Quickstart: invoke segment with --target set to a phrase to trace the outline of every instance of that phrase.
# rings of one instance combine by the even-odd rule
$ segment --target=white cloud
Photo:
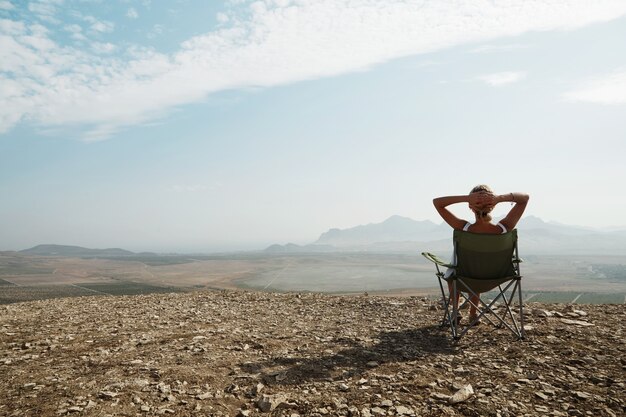
[[[56,6],[53,4],[45,2],[32,2],[28,4],[28,10],[36,14],[43,15],[48,15],[48,16],[56,14]]]
[[[14,5],[9,1],[5,0],[1,1],[0,2],[0,9],[5,10],[12,10],[14,9]]]
[[[74,17],[78,19],[82,20],[90,24],[90,30],[97,32],[112,32],[115,26],[112,22],[100,20],[95,17],[91,15],[84,15],[78,11],[74,10],[69,13],[69,14]]]
[[[87,38],[82,32],[82,28],[80,25],[76,24],[68,24],[70,25],[65,25],[63,28],[64,31],[71,33],[71,38],[79,41],[83,41],[87,40]]]
[[[91,45],[93,51],[98,54],[109,54],[113,52],[116,48],[116,46],[115,45],[111,43],[93,42]]]
[[[87,130],[86,137],[93,139],[106,137],[122,127],[145,122],[160,116],[176,106],[204,99],[209,94],[226,89],[265,87],[357,71],[400,57],[429,52],[456,45],[485,42],[530,31],[569,30],[626,15],[626,0],[547,0],[471,1],[437,0],[417,2],[406,0],[378,2],[367,0],[305,0],[293,1],[260,0],[251,4],[235,1],[229,8],[229,19],[216,30],[187,40],[177,52],[168,55],[132,46],[127,55],[102,55],[56,44],[27,40],[34,35],[33,27],[20,22],[0,23],[0,74],[3,85],[10,79],[18,85],[11,88],[11,96],[0,87],[0,132],[8,130],[21,119],[47,127],[83,124]],[[95,30],[113,30],[113,25],[90,16],[75,14]]]
[[[160,24],[155,24],[147,34],[148,39],[153,39],[157,37],[162,34],[164,30],[164,26]]]
[[[46,22],[51,23],[56,25],[62,23],[55,16],[57,13],[57,7],[61,5],[63,1],[45,0],[40,0],[36,2],[28,2],[28,10],[38,17],[41,20]]]
[[[93,30],[97,32],[112,32],[114,29],[114,25],[112,22],[100,21],[96,21],[92,23],[91,28]]]
[[[482,81],[492,86],[496,87],[517,82],[525,78],[526,74],[525,72],[518,71],[516,72],[501,72],[489,74],[477,77]]]
[[[229,18],[227,14],[225,13],[220,12],[218,13],[217,13],[216,17],[219,23],[225,23],[229,21]]]
[[[125,16],[131,19],[135,19],[139,17],[139,15],[135,8],[132,8],[132,7],[128,9]]]
[[[476,53],[481,54],[502,52],[506,52],[515,50],[524,49],[529,47],[528,45],[520,44],[515,44],[497,45],[485,44],[487,45],[482,45],[478,47],[473,48],[468,51],[470,53]]]
[[[626,104],[626,69],[622,69],[609,74],[597,77],[582,84],[573,90],[564,94],[564,98],[569,101],[580,102],[585,102],[608,105],[615,105]]]

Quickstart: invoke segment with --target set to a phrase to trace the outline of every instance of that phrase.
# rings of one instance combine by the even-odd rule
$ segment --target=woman
[[[495,195],[488,185],[478,185],[472,189],[468,195],[440,197],[433,200],[433,204],[441,216],[453,229],[486,234],[501,234],[514,229],[525,210],[530,195],[522,193],[511,193],[500,195]],[[475,222],[471,223],[458,218],[448,210],[447,206],[457,203],[467,203],[475,216]],[[497,204],[502,202],[511,202],[513,205],[508,213],[500,222],[493,224],[490,213]],[[476,307],[479,301],[478,295],[470,297],[470,324],[476,320]],[[458,293],[453,305],[458,306]],[[451,292],[451,282],[447,283]]]

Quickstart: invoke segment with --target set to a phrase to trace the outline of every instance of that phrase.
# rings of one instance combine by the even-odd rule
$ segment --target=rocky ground
[[[577,306],[528,304],[527,339],[519,342],[509,333],[482,323],[456,345],[438,325],[442,313],[433,301],[421,298],[255,293],[225,291],[137,296],[64,298],[0,306],[0,416],[49,416],[66,415],[125,416],[173,415],[188,416],[373,416],[393,415],[418,416],[512,416],[535,415],[570,416],[620,416],[626,413],[625,375],[624,305]]]

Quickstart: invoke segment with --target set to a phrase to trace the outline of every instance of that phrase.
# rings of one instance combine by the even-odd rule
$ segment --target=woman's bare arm
[[[470,195],[461,195],[457,196],[449,196],[434,198],[433,203],[436,209],[445,222],[449,224],[453,229],[458,230],[462,230],[466,223],[466,221],[458,218],[453,213],[449,211],[446,207],[452,204],[461,203],[465,202],[466,203],[470,202]]]
[[[508,230],[514,229],[524,212],[529,200],[529,195],[524,193],[509,193],[500,195],[494,197],[494,201],[496,204],[502,202],[511,202],[516,203],[500,223]]]

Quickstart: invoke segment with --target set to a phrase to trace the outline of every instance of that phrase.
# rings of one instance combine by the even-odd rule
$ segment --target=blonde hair
[[[470,192],[470,194],[478,192],[484,191],[488,192],[493,193],[493,191],[489,186],[484,184],[482,184],[475,186]]]
[[[493,220],[490,214],[491,210],[492,212],[493,207],[487,209],[481,210],[476,210],[470,206],[470,208],[477,216],[489,221]],[[493,193],[492,189],[487,185],[483,184],[480,184],[472,188],[469,194],[486,191],[485,192]]]

